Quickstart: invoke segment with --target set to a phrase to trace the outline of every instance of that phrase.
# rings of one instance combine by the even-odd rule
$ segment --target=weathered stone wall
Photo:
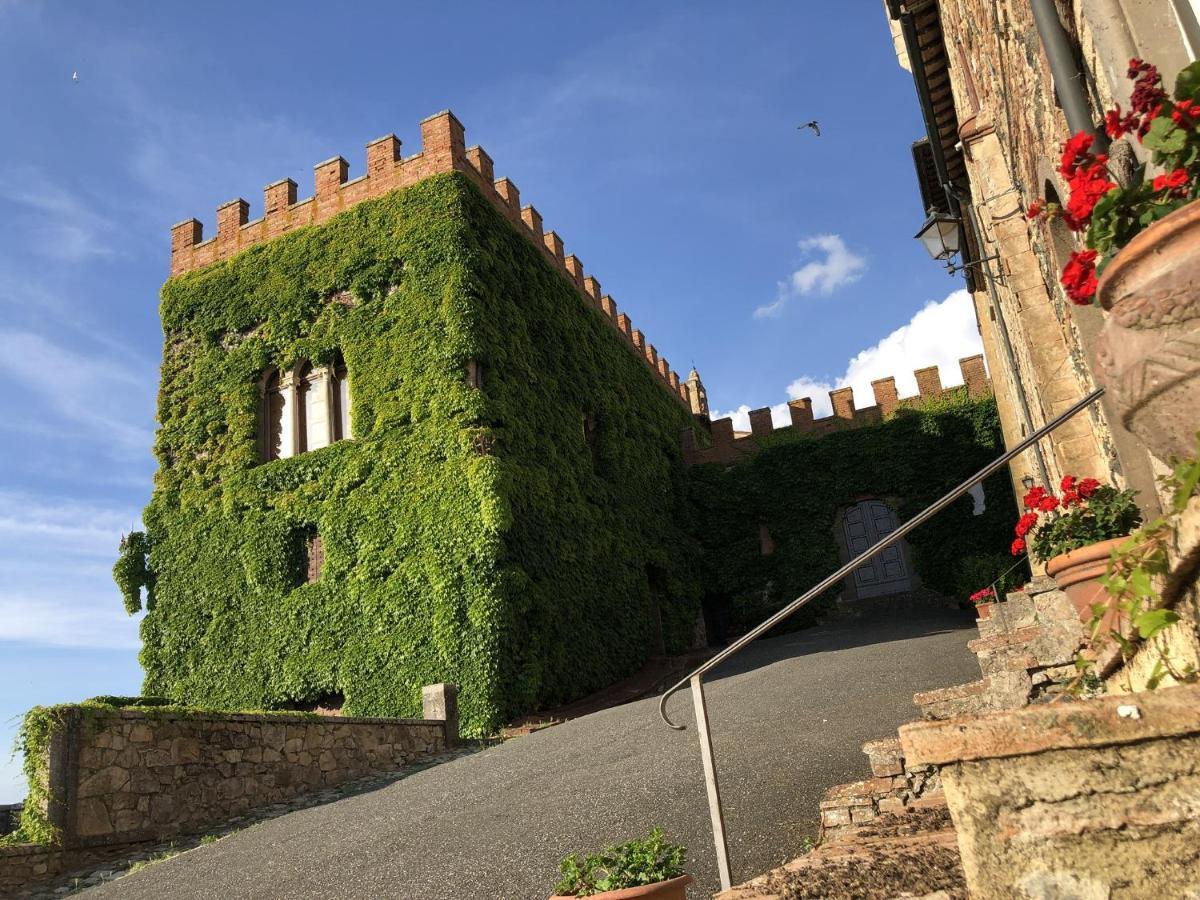
[[[129,844],[69,850],[43,845],[26,843],[0,847],[0,898],[21,897],[45,889],[45,882],[57,879],[69,879],[73,874],[81,873],[110,860],[122,858],[132,850]]]
[[[445,721],[320,717],[296,715],[159,712],[151,710],[98,710],[81,707],[68,710],[51,743],[49,770],[51,801],[48,814],[68,847],[157,839],[223,822],[251,810],[378,772],[396,770],[442,751],[448,746]]]
[[[1192,896],[1200,871],[1200,686],[1182,686],[1126,697],[1105,697],[1083,702],[1033,705],[1020,710],[941,722],[912,723],[899,730],[906,760],[940,766],[942,782],[955,824],[971,897],[986,900],[1019,897],[1139,898]]]
[[[955,120],[978,228],[970,221],[982,257],[1000,256],[987,265],[995,272],[994,297],[985,277],[975,278],[975,304],[1006,440],[1010,446],[1094,389],[1092,351],[1104,314],[1096,308],[1072,306],[1057,280],[1070,252],[1082,246],[1061,222],[1028,221],[1024,212],[1036,198],[1065,199],[1068,193],[1058,170],[1059,149],[1069,133],[1029,3],[988,0],[936,0],[936,17],[921,19],[927,29],[920,38],[940,60],[942,47],[949,80],[948,104],[939,92],[939,122]],[[1084,64],[1083,80],[1099,122],[1102,110],[1119,101],[1128,106],[1129,85],[1124,76],[1129,57],[1137,55],[1156,61],[1169,77],[1188,61],[1168,0],[1059,0],[1060,17]],[[1050,488],[1066,473],[1090,476],[1139,489],[1139,500],[1148,516],[1157,513],[1153,465],[1139,440],[1111,422],[1103,400],[1041,442]],[[1043,481],[1033,453],[1012,464],[1015,485],[1026,474]],[[1010,365],[1000,320],[1006,325],[1015,365]],[[1028,406],[1028,424],[1022,411],[1021,396]],[[933,90],[946,91],[940,80]]]

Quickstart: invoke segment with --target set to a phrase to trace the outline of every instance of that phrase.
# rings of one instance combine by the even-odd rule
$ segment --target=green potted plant
[[[561,877],[550,900],[567,900],[574,897],[594,897],[600,900],[632,900],[639,897],[648,900],[685,900],[687,887],[693,879],[682,870],[687,855],[684,847],[667,843],[662,830],[655,827],[643,838],[608,847],[599,853],[586,855],[583,859],[573,853],[560,862]]]
[[[1082,235],[1084,248],[1072,253],[1060,277],[1069,299],[1080,305],[1096,303],[1109,312],[1096,348],[1097,371],[1125,427],[1139,436],[1161,460],[1189,453],[1200,407],[1200,205],[1194,202],[1200,194],[1200,61],[1180,71],[1171,96],[1163,88],[1157,68],[1139,59],[1132,59],[1127,74],[1134,82],[1129,113],[1117,108],[1106,113],[1105,130],[1114,140],[1131,133],[1152,154],[1153,174],[1141,168],[1131,183],[1122,186],[1108,168],[1108,155],[1093,152],[1095,140],[1089,133],[1076,133],[1064,146],[1059,173],[1067,182],[1070,197],[1064,207],[1036,202],[1028,210],[1030,218],[1059,216],[1068,227]]]
[[[1084,623],[1091,619],[1093,604],[1104,598],[1103,580],[1111,553],[1142,523],[1141,515],[1134,500],[1135,492],[1128,490],[1120,491],[1093,478],[1078,479],[1068,474],[1060,484],[1061,496],[1052,495],[1043,486],[1035,486],[1022,499],[1026,511],[1017,521],[1011,551],[1014,556],[1024,552],[1046,565],[1046,572],[1068,596]]]

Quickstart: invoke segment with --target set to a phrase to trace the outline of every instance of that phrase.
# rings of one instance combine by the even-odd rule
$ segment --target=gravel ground
[[[558,860],[567,853],[630,838],[656,824],[689,848],[696,897],[712,893],[718,886],[695,728],[675,733],[659,721],[654,698],[610,709],[452,760],[375,789],[271,819],[82,893],[89,898],[319,898],[374,897],[450,900],[547,898],[556,879]],[[964,644],[973,634],[971,614],[947,611],[829,625],[758,642],[709,681],[708,699],[735,882],[746,880],[795,856],[805,837],[817,835],[817,802],[829,786],[869,775],[861,743],[888,735],[915,716],[911,694],[978,678],[978,668]],[[691,700],[686,691],[671,702],[673,718],[691,725]]]

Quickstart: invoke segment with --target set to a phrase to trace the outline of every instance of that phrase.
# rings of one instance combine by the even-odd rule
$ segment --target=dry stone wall
[[[73,847],[157,839],[223,822],[251,810],[378,772],[397,770],[443,751],[448,744],[445,721],[323,717],[300,715],[194,713],[76,708],[68,710],[50,746],[50,822],[61,830],[63,846]]]

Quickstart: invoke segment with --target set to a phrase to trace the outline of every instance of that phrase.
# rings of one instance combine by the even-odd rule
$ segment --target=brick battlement
[[[297,183],[287,178],[265,187],[263,216],[250,221],[248,202],[238,197],[217,208],[217,234],[204,241],[202,224],[192,217],[171,228],[171,273],[173,277],[231,257],[245,249],[300,228],[322,222],[360,202],[382,196],[438,174],[454,171],[464,173],[492,204],[574,285],[586,304],[597,310],[672,395],[694,412],[707,413],[707,409],[658,353],[609,295],[602,293],[598,279],[585,273],[578,256],[564,254],[563,240],[553,231],[543,232],[542,215],[531,205],[521,206],[518,188],[508,178],[494,179],[493,161],[481,147],[466,148],[462,123],[447,109],[420,122],[422,151],[406,158],[400,154],[401,142],[393,133],[366,144],[367,173],[348,181],[348,162],[339,156],[316,165],[314,195],[297,201]]]
[[[899,398],[894,377],[875,380],[872,384],[876,405],[859,409],[855,407],[852,387],[844,387],[829,391],[834,415],[818,419],[814,418],[811,398],[807,397],[788,401],[791,424],[775,430],[770,407],[749,411],[751,433],[735,433],[732,419],[727,417],[711,422],[712,447],[698,448],[691,430],[682,433],[684,456],[688,464],[736,462],[759,448],[759,440],[777,431],[787,430],[818,435],[875,424],[889,418],[900,408],[913,408],[938,399],[957,388],[943,389],[938,367],[932,366],[914,371],[919,394],[909,398]],[[963,382],[970,397],[987,396],[992,390],[982,354],[959,360]]]

